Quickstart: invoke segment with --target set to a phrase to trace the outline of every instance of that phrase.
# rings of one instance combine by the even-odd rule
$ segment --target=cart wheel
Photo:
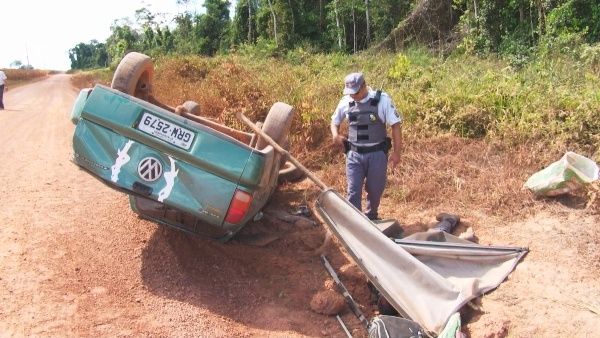
[[[263,124],[262,130],[276,142],[281,145],[286,140],[295,110],[292,106],[282,102],[276,102],[271,108]],[[268,142],[259,137],[256,148],[260,150],[264,149],[268,145]]]
[[[147,101],[152,93],[152,79],[154,70],[152,61],[149,56],[135,52],[130,52],[121,60],[115,72],[111,85],[112,88]]]

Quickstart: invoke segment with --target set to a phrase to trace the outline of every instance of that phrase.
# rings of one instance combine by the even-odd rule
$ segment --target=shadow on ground
[[[302,335],[323,336],[324,331],[329,336],[337,336],[341,331],[335,318],[315,313],[310,308],[310,301],[314,294],[323,289],[329,276],[314,251],[323,243],[324,231],[321,226],[300,228],[275,224],[265,218],[244,228],[249,235],[259,231],[279,231],[279,237],[265,246],[249,246],[238,236],[225,244],[191,235],[166,227],[159,227],[150,239],[143,251],[141,272],[144,283],[151,292],[162,297],[188,303],[198,308],[205,309],[252,328],[270,331],[292,331]],[[337,248],[329,249],[332,264],[343,265],[349,263]]]

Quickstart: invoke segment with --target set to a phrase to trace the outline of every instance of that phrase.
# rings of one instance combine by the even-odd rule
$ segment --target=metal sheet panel
[[[406,317],[415,321],[432,333],[440,333],[449,318],[471,299],[499,285],[514,268],[521,257],[526,253],[526,249],[520,248],[486,249],[482,246],[475,245],[452,236],[451,242],[457,240],[462,245],[457,245],[431,242],[429,237],[436,236],[446,238],[445,234],[419,234],[412,239],[407,237],[407,242],[398,244],[380,232],[368,218],[333,190],[325,190],[319,195],[316,205],[320,215],[338,237],[346,249],[369,279],[396,309]]]

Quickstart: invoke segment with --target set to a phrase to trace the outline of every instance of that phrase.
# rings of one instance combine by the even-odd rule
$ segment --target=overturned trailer
[[[385,235],[363,214],[333,190],[326,190],[319,195],[316,207],[322,219],[326,222],[361,269],[382,294],[403,316],[418,323],[431,334],[439,334],[444,328],[450,317],[469,301],[497,287],[515,267],[521,258],[528,252],[528,248],[514,247],[486,246],[476,244],[441,231],[419,233],[400,239],[392,240]]]

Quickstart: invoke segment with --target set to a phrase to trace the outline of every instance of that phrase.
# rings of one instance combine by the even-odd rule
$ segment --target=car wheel
[[[278,183],[291,182],[296,182],[304,178],[307,175],[293,163],[288,161],[279,169]]]
[[[185,101],[182,105],[185,110],[186,113],[193,115],[200,116],[201,112],[201,110],[200,106],[197,102],[193,101]]]
[[[283,102],[276,102],[271,108],[263,124],[262,130],[276,142],[281,145],[286,140],[292,120],[295,109],[293,107]],[[265,148],[269,143],[265,140],[259,137],[256,148],[260,150]]]
[[[116,70],[112,80],[111,87],[122,92],[139,98],[147,101],[151,95],[152,89],[152,80],[154,70],[152,61],[149,56],[135,52],[130,52],[121,60]]]

